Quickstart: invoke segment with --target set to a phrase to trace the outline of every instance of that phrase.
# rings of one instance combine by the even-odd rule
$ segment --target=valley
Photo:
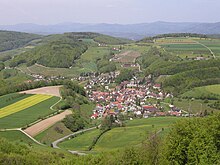
[[[47,156],[52,159],[58,164],[63,164],[74,161],[78,164],[98,159],[100,164],[112,161],[110,164],[114,164],[118,161],[134,159],[138,158],[138,164],[148,161],[148,157],[152,156],[150,152],[157,151],[158,160],[171,163],[171,158],[180,151],[173,148],[177,145],[183,148],[187,147],[180,142],[187,139],[186,143],[189,147],[186,152],[190,153],[195,149],[197,144],[194,140],[205,140],[204,144],[215,150],[218,142],[214,140],[219,136],[216,132],[219,123],[220,95],[219,89],[220,79],[220,39],[212,38],[203,34],[177,33],[167,34],[150,37],[137,41],[119,38],[91,32],[70,32],[62,34],[56,34],[47,36],[19,34],[26,39],[15,47],[10,48],[6,45],[0,53],[0,63],[2,67],[0,74],[0,139],[3,143],[13,146],[17,143],[31,152],[45,151]],[[211,151],[206,155],[206,151],[200,148],[202,156],[212,155]],[[211,144],[206,141],[210,136],[216,143]],[[161,150],[167,149],[166,155]],[[199,133],[202,129],[204,136]],[[53,146],[54,142],[59,147]],[[75,156],[79,154],[85,156]]]

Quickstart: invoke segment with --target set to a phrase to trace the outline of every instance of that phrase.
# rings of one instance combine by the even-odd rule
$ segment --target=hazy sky
[[[64,22],[93,23],[116,23],[127,24],[149,22],[159,21],[184,22],[220,22],[220,0],[0,0],[0,24],[34,23],[41,24],[54,24]]]

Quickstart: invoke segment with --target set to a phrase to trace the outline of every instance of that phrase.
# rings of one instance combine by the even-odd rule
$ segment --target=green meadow
[[[92,150],[92,152],[96,152],[109,151],[115,150],[122,149],[128,146],[137,146],[141,144],[142,142],[148,138],[150,133],[154,133],[164,128],[164,130],[159,134],[163,134],[163,132],[168,132],[170,125],[174,123],[181,118],[169,117],[159,117],[155,118],[141,119],[136,119],[131,121],[127,121],[125,127],[117,127],[110,130],[103,134],[98,141],[95,146]],[[84,151],[88,150],[88,148],[92,143],[94,139],[94,138],[98,136],[100,132],[101,131],[97,129],[85,133],[69,140],[62,142],[59,146],[66,149],[71,150],[75,150]]]
[[[210,85],[208,86],[198,87],[191,90],[181,95],[181,96],[186,98],[186,97],[190,98],[203,99],[209,99],[211,100],[216,99],[220,99],[220,85]]]
[[[20,131],[14,130],[16,131],[0,131],[0,137],[1,137],[13,142],[26,143],[36,143],[33,141],[28,137]]]

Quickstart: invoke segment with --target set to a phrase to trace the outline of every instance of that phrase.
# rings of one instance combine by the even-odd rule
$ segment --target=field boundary
[[[209,47],[204,44],[197,41],[194,42],[196,42],[209,50],[214,59],[216,58],[215,54],[214,53]]]
[[[0,132],[14,131],[19,131],[25,135],[29,138],[36,143],[43,146],[46,146],[35,139],[31,136],[27,134],[27,133],[22,130],[22,128],[14,128],[12,129],[3,129],[5,130],[1,129],[0,128]]]
[[[62,118],[66,118],[64,117],[70,114],[72,114],[72,111],[68,110],[65,111],[59,114],[55,115],[52,116],[46,119],[42,120],[41,121],[36,123],[31,126],[26,128],[24,131],[25,132],[31,136],[33,137],[45,130],[47,129],[56,123],[62,120],[64,119]]]

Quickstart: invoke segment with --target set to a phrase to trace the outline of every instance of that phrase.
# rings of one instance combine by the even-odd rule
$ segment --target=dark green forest
[[[29,42],[35,39],[41,38],[41,36],[40,35],[24,33],[20,32],[3,31],[0,31],[0,52],[3,51],[14,49],[18,48],[23,46]]]
[[[162,75],[168,76],[163,82],[163,87],[165,91],[171,92],[176,96],[182,93],[195,87],[203,86],[208,85],[219,84],[220,80],[220,59],[211,59],[198,61],[190,60],[183,60],[174,55],[170,54],[169,52],[165,52],[155,47],[151,47],[147,53],[143,54],[139,61],[141,65],[144,69],[146,75],[152,74],[154,78]]]
[[[46,44],[39,46],[18,56],[17,56],[11,61],[10,66],[13,67],[18,66],[18,65],[23,63],[27,63],[28,67],[36,63],[49,67],[55,67],[66,68],[71,67],[74,63],[75,60],[79,58],[81,54],[85,52],[87,50],[87,46],[85,43],[77,41],[78,40],[73,40],[66,38],[62,38],[62,39],[55,41],[50,42]]]

